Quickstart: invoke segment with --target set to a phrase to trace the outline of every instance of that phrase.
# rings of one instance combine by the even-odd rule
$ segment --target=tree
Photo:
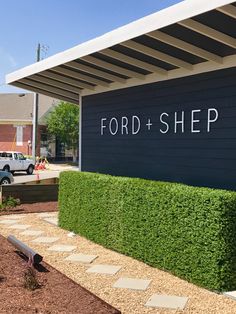
[[[73,153],[73,162],[76,158],[76,151],[78,147],[79,133],[79,106],[66,102],[61,101],[50,113],[46,121],[48,132],[52,135],[54,135],[64,143],[67,149],[72,149]]]

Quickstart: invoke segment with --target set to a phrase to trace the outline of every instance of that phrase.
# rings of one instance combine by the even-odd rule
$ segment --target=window
[[[23,146],[23,126],[16,126],[17,130],[16,131],[16,145],[19,146]]]
[[[19,161],[20,160],[24,160],[25,159],[23,155],[24,154],[19,153],[18,156]]]

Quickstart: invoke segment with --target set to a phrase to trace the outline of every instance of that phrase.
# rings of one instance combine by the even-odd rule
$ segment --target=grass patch
[[[21,200],[17,199],[14,198],[10,196],[6,198],[3,198],[2,203],[1,205],[0,203],[0,211],[6,211],[19,205],[20,205],[20,201]]]

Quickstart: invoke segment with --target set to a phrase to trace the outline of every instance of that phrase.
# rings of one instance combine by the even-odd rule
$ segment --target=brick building
[[[28,155],[32,154],[31,148],[33,127],[33,106],[34,96],[32,93],[20,94],[13,94],[0,94],[0,150],[16,150]],[[39,113],[38,117],[39,121],[38,132],[38,140],[37,155],[44,153],[48,147],[45,139],[46,129],[44,119],[45,116],[58,101],[54,99],[40,94],[39,99]]]

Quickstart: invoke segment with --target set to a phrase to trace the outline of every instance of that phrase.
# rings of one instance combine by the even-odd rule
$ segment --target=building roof
[[[23,93],[19,94],[13,93],[0,94],[0,113],[1,111],[0,119],[0,123],[7,122],[19,123],[19,122],[23,123],[27,123],[31,124],[33,117],[33,111],[34,95],[31,93]],[[39,114],[38,112],[39,121],[45,114],[54,104],[58,101],[52,98],[43,95],[39,95]]]
[[[111,32],[41,61],[21,69],[6,76],[6,82],[12,85],[75,103],[79,101],[79,95],[88,95],[116,89],[139,85],[221,69],[236,66],[236,2],[227,0],[216,0],[212,1],[198,0],[185,0],[173,6],[145,17]]]

